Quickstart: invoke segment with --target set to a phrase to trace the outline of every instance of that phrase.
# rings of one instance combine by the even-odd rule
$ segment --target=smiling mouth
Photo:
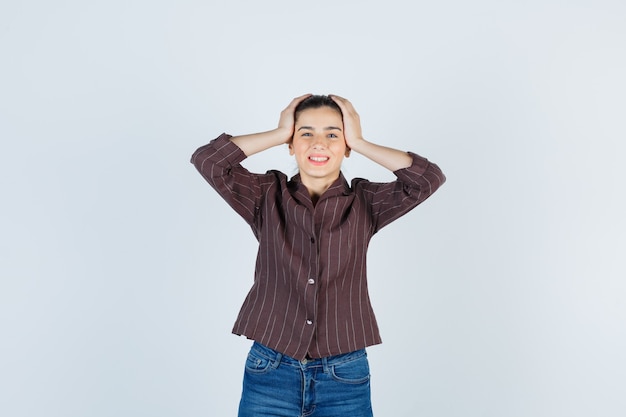
[[[309,156],[309,160],[315,163],[323,163],[328,161],[329,159],[328,157],[316,156]]]

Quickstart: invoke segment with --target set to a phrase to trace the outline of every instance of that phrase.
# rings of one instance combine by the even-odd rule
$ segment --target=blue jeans
[[[369,365],[365,349],[320,359],[311,359],[300,361],[282,354],[258,343],[254,342],[246,361],[241,402],[238,417],[372,417]]]

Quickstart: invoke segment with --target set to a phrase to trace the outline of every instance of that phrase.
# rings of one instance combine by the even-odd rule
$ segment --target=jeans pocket
[[[248,355],[245,366],[246,371],[251,373],[260,374],[268,372],[271,368],[271,360],[264,356],[259,354],[252,350]]]
[[[361,384],[370,380],[370,374],[369,363],[366,355],[352,361],[350,361],[334,365],[330,368],[332,378],[339,382],[350,384]]]

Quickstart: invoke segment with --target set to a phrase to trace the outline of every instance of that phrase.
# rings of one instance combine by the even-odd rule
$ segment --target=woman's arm
[[[411,156],[406,152],[384,146],[378,145],[367,141],[363,138],[360,121],[360,117],[350,102],[347,99],[334,95],[329,96],[338,104],[343,113],[344,133],[346,143],[349,148],[360,154],[392,171],[396,171],[411,166],[413,160]]]
[[[301,101],[310,96],[310,93],[302,96],[295,98],[281,113],[277,128],[270,131],[233,137],[230,139],[234,143],[244,152],[246,156],[250,156],[254,154],[278,145],[287,143],[292,139],[295,123],[294,118],[295,108]]]

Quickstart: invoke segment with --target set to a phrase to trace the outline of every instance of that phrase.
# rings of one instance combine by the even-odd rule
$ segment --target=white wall
[[[624,169],[626,94],[626,3],[617,0],[428,2],[391,1],[134,1],[33,1],[3,2],[0,8],[0,185],[0,415],[9,417],[235,416],[248,341],[228,334],[252,278],[256,242],[245,224],[219,199],[188,162],[191,152],[223,131],[240,134],[273,128],[280,112],[294,96],[307,92],[340,94],[350,99],[360,113],[368,139],[419,153],[440,164],[449,180],[433,198],[374,237],[370,253],[370,283],[385,344],[369,349],[373,378],[373,401],[377,416],[482,417],[622,416],[626,414],[626,299]],[[294,166],[285,149],[275,149],[246,161],[253,170],[280,168],[292,174]],[[390,175],[356,154],[344,163],[346,175],[386,181]]]

